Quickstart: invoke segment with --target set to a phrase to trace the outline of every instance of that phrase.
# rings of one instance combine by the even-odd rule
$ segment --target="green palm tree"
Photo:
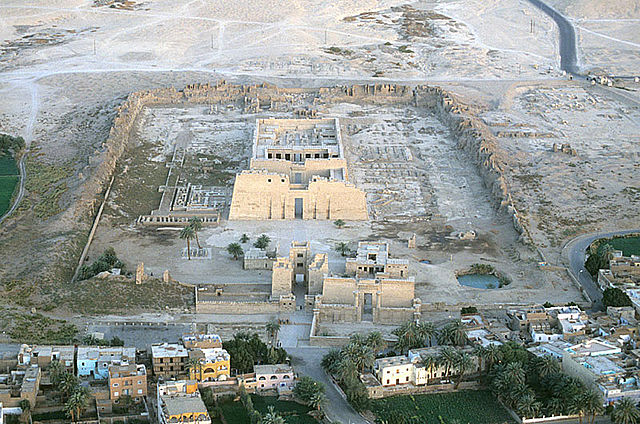
[[[274,318],[272,318],[266,325],[265,327],[270,339],[274,344],[276,340],[277,339],[277,335],[280,329],[280,323]]]
[[[65,405],[65,409],[72,419],[72,421],[77,421],[80,417],[82,412],[87,405],[89,397],[89,392],[88,388],[78,386],[69,399]]]
[[[191,378],[192,373],[197,381],[202,381],[202,365],[200,361],[200,358],[194,357],[190,357],[187,362],[187,368],[189,372],[190,378]]]
[[[247,234],[245,233],[243,233],[240,239],[240,242],[243,243],[243,244],[248,242],[249,240],[249,238]]]
[[[61,378],[59,388],[62,394],[63,399],[68,399],[74,392],[78,386],[79,382],[77,378],[72,374],[68,372],[64,372]]]
[[[560,371],[560,367],[558,361],[551,356],[547,355],[540,358],[536,364],[537,372],[540,377],[545,377],[549,375],[558,373]]]
[[[318,392],[312,394],[308,402],[308,406],[319,411],[321,410],[322,406],[326,403],[327,399],[325,394],[322,392],[318,391]]]
[[[504,373],[508,376],[509,380],[515,385],[524,385],[526,376],[526,374],[522,366],[519,362],[513,362],[506,365],[504,369]]]
[[[468,340],[466,334],[466,330],[462,321],[458,320],[448,323],[447,327],[449,327],[449,331],[451,335],[451,340],[452,344],[458,346],[462,346],[466,344]]]
[[[372,367],[375,361],[375,356],[373,352],[369,346],[362,344],[357,344],[353,343],[346,346],[344,352],[344,353],[350,360],[355,366],[358,372],[362,373],[366,369]]]
[[[432,339],[437,333],[436,329],[433,323],[429,322],[424,322],[426,323],[421,323],[416,325],[416,333],[419,339],[421,339],[423,345],[426,344],[430,347],[432,344]]]
[[[440,361],[445,367],[445,376],[449,376],[452,369],[455,365],[457,358],[457,351],[453,348],[449,346],[445,346],[440,353]]]
[[[340,365],[340,361],[342,360],[343,356],[341,351],[337,349],[332,349],[322,358],[321,365],[325,372],[331,374],[335,374],[338,372]]]
[[[198,217],[192,217],[189,221],[189,226],[193,229],[197,243],[199,249],[201,249],[202,248],[199,242],[198,232],[202,230],[203,226],[202,220]]]
[[[493,365],[499,362],[502,358],[502,352],[498,345],[492,344],[485,348],[485,359],[487,363],[487,372],[491,372]]]
[[[227,252],[231,255],[233,256],[234,260],[238,260],[238,259],[244,252],[240,244],[238,243],[230,243],[227,247]]]
[[[475,345],[473,348],[473,354],[477,359],[478,357],[479,367],[479,372],[482,373],[485,369],[486,371],[486,350],[484,346],[480,345]]]
[[[595,420],[596,415],[604,413],[603,399],[596,391],[590,390],[583,394],[581,402],[584,406],[585,414],[587,417],[591,416],[590,423],[593,424]]]
[[[560,415],[564,414],[565,410],[565,404],[563,399],[556,397],[552,397],[546,401],[546,409],[549,415]]]
[[[23,399],[19,402],[19,406],[22,412],[21,414],[21,418],[26,422],[30,422],[31,406],[31,402],[27,399]]]
[[[195,234],[194,229],[190,226],[186,226],[188,227],[183,228],[180,233],[180,238],[186,240],[187,246],[188,260],[192,259],[191,258],[190,251],[190,241],[195,238]]]
[[[339,253],[344,257],[348,255],[351,251],[348,244],[344,242],[341,242],[337,244],[335,248],[335,251]]]
[[[386,349],[387,345],[381,332],[377,331],[373,331],[366,336],[365,340],[365,344],[370,347],[372,351],[376,354]]]
[[[439,364],[439,361],[437,356],[430,354],[423,354],[425,355],[421,355],[421,361],[428,373],[430,379],[435,378],[434,373],[436,369]]]
[[[269,406],[267,414],[264,415],[261,422],[263,424],[286,424],[286,422],[283,417],[282,417],[275,412],[273,406]]]
[[[344,227],[346,223],[341,219],[336,219],[338,220],[334,221],[334,225],[339,228],[343,228]]]
[[[526,418],[533,418],[537,417],[541,407],[541,403],[536,400],[534,394],[527,393],[518,400],[516,409],[519,415]]]
[[[349,341],[349,345],[352,345],[357,346],[366,344],[366,340],[365,336],[361,333],[355,333],[350,336]]]
[[[455,360],[455,367],[457,368],[459,375],[454,386],[454,390],[457,390],[464,377],[465,374],[473,364],[473,359],[468,353],[464,352],[459,352]]]
[[[640,419],[640,410],[636,406],[634,401],[630,398],[624,397],[615,403],[614,408],[611,415],[612,422],[615,424],[636,424]]]
[[[264,234],[263,234],[258,237],[258,238],[254,244],[254,247],[261,249],[266,249],[271,241],[270,237]]]
[[[64,372],[62,365],[59,360],[52,360],[49,366],[49,373],[50,381],[55,388],[58,388],[62,375]]]
[[[347,385],[351,384],[355,384],[358,380],[358,370],[356,365],[349,357],[345,357],[338,363],[337,373],[336,373],[339,380]]]

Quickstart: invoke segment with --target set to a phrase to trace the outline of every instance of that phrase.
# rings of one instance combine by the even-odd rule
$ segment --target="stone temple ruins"
[[[337,118],[329,119],[258,119],[256,123],[250,168],[236,176],[229,216],[229,220],[280,220],[285,219],[326,220],[335,219],[368,220],[366,193],[348,182],[348,170],[340,134],[340,127]]]
[[[356,258],[345,258],[345,272],[336,275],[330,271],[327,253],[312,254],[309,242],[292,241],[288,256],[270,258],[264,250],[252,248],[244,258],[244,269],[271,269],[271,293],[254,294],[250,300],[245,294],[239,298],[237,293],[228,293],[219,287],[212,293],[210,288],[196,289],[196,307],[198,312],[209,313],[245,313],[249,305],[253,311],[266,312],[291,312],[296,306],[296,286],[303,288],[306,310],[312,310],[317,322],[355,322],[368,321],[376,323],[399,323],[419,317],[421,302],[415,295],[415,278],[408,275],[408,259],[390,258],[388,242],[359,242]]]

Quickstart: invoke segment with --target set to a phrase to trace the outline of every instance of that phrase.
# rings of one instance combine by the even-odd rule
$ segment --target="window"
[[[114,397],[118,397],[119,396],[119,392],[117,391],[114,392]]]
[[[140,385],[143,384],[142,381],[143,380],[138,380],[138,383],[136,384]]]
[[[273,182],[272,181],[271,178],[267,179],[268,184],[269,183]]]
[[[407,383],[409,381],[409,377],[407,375],[406,380]]]
[[[119,387],[119,383],[113,383],[113,387]]]
[[[142,389],[138,389],[138,394],[142,394],[143,392],[143,390]]]
[[[266,380],[266,377],[262,376],[258,378],[260,379],[258,380]]]
[[[275,375],[273,375],[269,378],[272,380],[276,380],[279,378]]]
[[[285,179],[281,179],[281,183],[285,183]]]
[[[390,381],[388,378],[386,381],[387,386],[389,384],[390,382]]]
[[[297,257],[300,258],[304,257],[304,254],[302,253],[297,253]]]
[[[283,379],[290,379],[290,376],[289,375],[285,375],[284,374]]]

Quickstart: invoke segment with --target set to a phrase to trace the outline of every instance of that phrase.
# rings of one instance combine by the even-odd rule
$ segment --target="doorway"
[[[364,293],[363,298],[362,320],[365,321],[373,321],[373,312],[372,297],[372,293]]]
[[[295,201],[295,218],[298,219],[303,219],[303,199],[301,198],[296,198]]]

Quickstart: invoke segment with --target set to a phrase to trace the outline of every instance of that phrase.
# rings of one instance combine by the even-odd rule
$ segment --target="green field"
[[[19,181],[19,172],[15,159],[6,151],[4,152],[0,152],[0,216],[4,214],[10,207],[11,203],[11,199],[16,186]]]
[[[317,424],[318,422],[312,417],[308,413],[310,409],[306,406],[293,401],[278,401],[275,396],[262,396],[252,395],[252,401],[255,409],[263,415],[267,413],[269,406],[273,406],[275,411],[280,413],[284,417],[287,424]]]
[[[267,413],[269,406],[273,406],[275,411],[279,413],[285,420],[287,424],[319,424],[316,420],[307,414],[310,408],[292,401],[278,401],[276,397],[272,396],[264,396],[250,395],[255,409],[263,415]],[[226,422],[229,424],[249,424],[250,422],[248,414],[242,403],[231,399],[226,399],[218,403],[221,409]]]
[[[604,242],[601,242],[598,247],[599,251],[602,249],[605,244],[610,244],[614,249],[618,250],[622,250],[624,256],[636,255],[640,255],[640,237],[618,237],[609,239]]]
[[[461,392],[424,395],[405,395],[373,400],[371,410],[377,417],[377,423],[384,421],[389,423],[408,424],[447,424],[451,423],[470,424],[494,424],[513,423],[514,421],[509,414],[498,402],[490,391],[460,391]]]

